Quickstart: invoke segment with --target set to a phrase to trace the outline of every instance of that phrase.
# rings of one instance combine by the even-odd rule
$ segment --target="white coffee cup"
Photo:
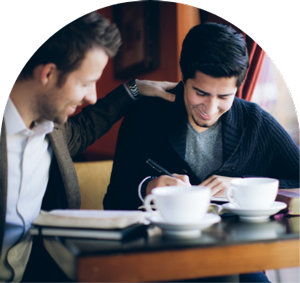
[[[246,178],[236,179],[231,181],[231,186],[226,189],[226,196],[229,201],[239,208],[248,209],[262,209],[267,208],[271,206],[275,200],[278,192],[279,181],[276,179],[268,178],[264,178]]]
[[[166,222],[179,224],[198,223],[203,217],[207,212],[210,201],[211,193],[211,189],[207,187],[201,186],[169,186],[167,187],[159,187],[152,190],[151,194],[147,196],[144,203],[145,207],[148,212],[153,212],[151,206],[151,202],[154,201],[155,207],[160,213],[162,217]]]

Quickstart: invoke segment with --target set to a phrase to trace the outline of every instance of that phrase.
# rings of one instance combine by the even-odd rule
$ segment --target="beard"
[[[209,128],[210,126],[204,123],[200,123],[197,121],[196,120],[193,115],[191,116],[194,122],[197,126],[205,128]]]
[[[59,108],[61,105],[59,104],[59,100],[58,98],[64,94],[60,93],[58,89],[54,89],[56,90],[46,92],[42,95],[39,96],[40,98],[37,105],[38,109],[39,116],[41,117],[41,120],[48,120],[58,124],[63,124],[68,120],[65,117],[64,111]]]
[[[41,108],[40,108],[43,114],[40,116],[45,120],[49,120],[54,122],[55,123],[60,124],[64,124],[65,123],[67,119],[65,118],[63,114],[59,113],[59,112],[53,104],[45,104],[41,105]]]

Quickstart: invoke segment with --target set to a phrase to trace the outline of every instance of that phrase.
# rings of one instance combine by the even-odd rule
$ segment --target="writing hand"
[[[159,81],[141,80],[136,80],[137,87],[140,94],[144,96],[146,96],[159,97],[172,102],[175,101],[175,95],[165,91],[174,88],[177,84],[178,83],[166,82]]]
[[[239,179],[238,178],[226,177],[217,175],[213,175],[207,179],[198,186],[205,186],[210,187],[212,192],[212,196],[219,197],[225,197],[225,194],[226,188],[230,186],[230,184],[231,180],[235,179]]]
[[[190,181],[189,183],[189,178],[187,175],[173,174],[174,178],[167,175],[163,175],[157,178],[150,181],[147,186],[146,191],[146,195],[151,194],[152,189],[156,188],[156,187],[175,186],[191,186]]]

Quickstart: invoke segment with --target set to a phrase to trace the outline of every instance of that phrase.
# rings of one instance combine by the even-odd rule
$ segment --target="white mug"
[[[151,194],[146,196],[144,204],[147,211],[152,213],[151,202],[154,201],[156,209],[159,211],[163,219],[167,222],[171,223],[180,224],[197,223],[203,218],[207,211],[210,203],[211,191],[210,187],[198,186],[170,186],[166,187],[159,187],[152,190]]]
[[[271,206],[275,200],[278,192],[279,181],[277,179],[258,177],[260,178],[246,178],[236,179],[231,181],[231,187],[226,189],[226,196],[229,202],[233,203],[236,207],[244,209],[260,209],[267,208]]]

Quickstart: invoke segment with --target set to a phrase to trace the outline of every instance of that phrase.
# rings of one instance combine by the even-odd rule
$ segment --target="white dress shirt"
[[[32,129],[28,129],[25,125],[13,102],[9,99],[5,109],[4,118],[6,126],[7,149],[8,169],[8,180],[7,201],[5,231],[1,257],[0,262],[0,281],[21,281],[30,253],[32,244],[32,240],[28,233],[30,226],[34,219],[38,216],[47,185],[49,177],[50,166],[53,153],[52,148],[46,135],[53,131],[54,124],[50,121],[45,121],[35,125]]]

